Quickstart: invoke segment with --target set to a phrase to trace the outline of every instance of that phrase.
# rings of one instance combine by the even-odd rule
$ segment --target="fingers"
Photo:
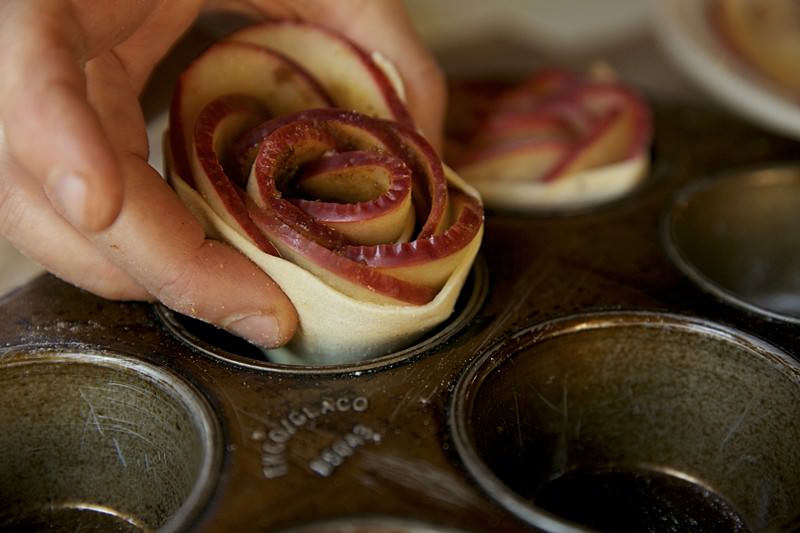
[[[132,85],[137,92],[142,88],[153,65],[197,14],[200,1],[167,2],[115,0],[101,3],[85,0],[7,0],[0,8],[0,60],[4,74],[0,79],[0,119],[5,125],[8,149],[12,157],[23,165],[26,171],[43,185],[54,208],[79,230],[97,231],[108,227],[117,216],[122,202],[122,191],[118,166],[112,146],[86,94],[87,81],[83,68],[90,59],[108,53],[112,48],[123,63]]]
[[[199,13],[202,0],[157,1],[152,8],[146,10],[147,15],[128,37],[114,46],[115,54],[123,65],[137,94],[143,90],[153,69],[158,62],[189,27]],[[98,5],[97,0],[83,0],[87,13],[96,13]],[[137,10],[143,10],[140,2],[131,3],[130,0],[114,0],[124,6],[138,5]],[[109,0],[102,3],[107,4]]]
[[[134,91],[118,58],[106,56],[94,59],[86,68],[89,78],[87,93],[117,151],[123,186],[123,204],[117,220],[106,230],[86,234],[91,241],[153,296],[175,311],[218,325],[261,346],[272,347],[284,344],[293,336],[297,326],[297,317],[291,302],[271,279],[241,254],[226,245],[205,239],[203,229],[158,173],[146,163],[147,149],[145,124]]]
[[[7,0],[0,5],[0,64],[4,64],[4,76],[0,78],[0,123],[5,129],[5,159],[21,164],[0,169],[4,189],[0,191],[0,228],[24,251],[70,281],[107,296],[143,298],[150,293],[175,310],[219,325],[264,347],[284,344],[295,332],[298,318],[290,302],[276,284],[243,256],[226,245],[206,240],[201,227],[157,173],[146,164],[146,144],[135,95],[142,85],[152,63],[172,37],[149,41],[145,32],[137,35],[136,28],[158,25],[139,11],[121,14],[119,34],[91,33],[95,25],[115,26],[91,17],[90,2],[58,0]],[[434,144],[441,147],[441,128],[444,109],[444,82],[436,63],[416,38],[399,0],[350,2],[297,3],[310,14],[306,18],[338,29],[366,48],[380,52],[396,65],[406,84],[409,106],[416,121]],[[108,5],[127,7],[141,4],[118,1]],[[109,46],[118,47],[112,55],[104,53]],[[190,17],[170,28],[179,29]],[[47,199],[61,216],[49,209]]]
[[[176,311],[213,323],[264,347],[283,345],[293,336],[297,326],[297,317],[292,305],[277,285],[243,256],[226,245],[207,240],[198,224],[156,172],[138,157],[130,155],[123,159],[122,168],[126,183],[125,202],[118,220],[108,229],[85,237],[53,211],[37,182],[25,176],[20,166],[4,155],[0,144],[0,231],[21,251],[61,278],[101,296],[112,299],[159,300]]]
[[[2,139],[0,135],[0,232],[20,251],[59,277],[82,288],[104,297],[112,299],[153,299],[139,284],[107,258],[87,239],[59,216],[52,208],[38,183],[25,173],[21,166],[10,159],[2,148]]]
[[[0,118],[5,130],[7,148],[14,159],[22,164],[27,173],[41,183],[56,210],[80,230],[94,231],[107,227],[116,218],[122,199],[118,165],[111,146],[95,112],[86,100],[85,81],[80,62],[79,43],[66,29],[76,26],[60,2],[20,1],[12,0],[4,5],[0,27],[0,62],[3,66],[3,75],[0,79]]]
[[[297,327],[297,316],[291,303],[278,286],[250,261],[227,245],[205,239],[202,228],[158,174],[139,157],[130,155],[120,158],[125,184],[125,201],[118,220],[107,230],[92,236],[93,242],[107,250],[113,261],[136,279],[152,294],[166,305],[179,312],[216,324],[261,346],[270,347],[281,345],[290,339]]]
[[[205,239],[202,229],[158,174],[145,163],[147,146],[144,124],[136,96],[149,63],[159,49],[154,45],[137,58],[137,45],[132,41],[116,52],[102,53],[84,62],[85,44],[68,31],[86,31],[87,18],[75,23],[66,2],[55,0],[10,0],[0,5],[0,61],[4,66],[4,76],[0,78],[0,230],[21,250],[63,278],[109,298],[157,299],[176,310],[216,324],[263,346],[284,344],[298,327],[294,308],[279,288],[261,271],[233,249]],[[133,77],[130,70],[135,64],[141,67]]]

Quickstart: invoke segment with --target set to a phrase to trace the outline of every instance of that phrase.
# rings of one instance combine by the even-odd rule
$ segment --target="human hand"
[[[297,314],[281,290],[259,269],[227,245],[206,239],[198,223],[147,161],[146,128],[138,98],[153,67],[206,6],[199,0],[90,2],[86,0],[8,0],[0,6],[0,63],[5,67],[0,82],[0,231],[19,249],[58,276],[99,295],[114,299],[159,300],[177,311],[219,325],[264,347],[287,343],[297,327]],[[444,82],[434,62],[413,36],[399,1],[350,1],[217,0],[210,7],[230,7],[263,16],[292,17],[317,22],[339,30],[367,48],[377,50],[394,62],[406,82],[411,113],[434,143],[440,143],[440,127],[444,106]]]

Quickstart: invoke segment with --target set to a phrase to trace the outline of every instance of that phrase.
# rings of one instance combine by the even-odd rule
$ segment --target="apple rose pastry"
[[[538,210],[584,207],[620,197],[638,183],[648,172],[651,125],[648,107],[638,95],[617,80],[609,69],[600,66],[586,76],[554,68],[541,70],[520,83],[482,82],[453,85],[447,128],[448,136],[447,159],[461,176],[478,190],[487,206],[501,208]]]
[[[722,40],[737,57],[752,69],[773,82],[785,92],[795,98],[800,98],[800,3],[796,0],[712,0],[710,4],[711,25],[721,35]]]
[[[170,182],[211,236],[227,241],[245,254],[278,283],[296,307],[300,320],[299,333],[278,356],[308,363],[340,363],[384,354],[408,344],[449,317],[480,245],[484,215],[478,194],[445,165],[415,128],[403,102],[399,79],[386,61],[370,55],[336,33],[305,23],[278,21],[245,29],[211,46],[182,73],[172,100],[166,146]]]

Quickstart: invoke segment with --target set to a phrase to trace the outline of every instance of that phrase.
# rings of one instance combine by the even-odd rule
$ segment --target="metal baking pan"
[[[452,320],[414,346],[380,358],[346,366],[316,367],[275,364],[244,342],[155,305],[109,302],[45,275],[7,295],[0,304],[0,528],[7,530],[176,531],[495,531],[651,528],[658,530],[792,530],[800,525],[800,327],[797,310],[799,264],[797,202],[800,179],[785,166],[800,154],[800,146],[712,110],[659,104],[654,107],[656,129],[652,171],[644,184],[623,199],[585,211],[547,215],[487,212],[484,246]],[[783,177],[755,188],[753,170]],[[726,225],[726,239],[711,230]]]

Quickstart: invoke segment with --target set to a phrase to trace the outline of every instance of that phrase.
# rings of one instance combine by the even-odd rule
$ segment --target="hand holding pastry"
[[[394,63],[404,79],[411,116],[435,143],[443,110],[443,83],[434,61],[414,37],[399,1],[347,3],[331,1],[163,1],[8,0],[0,3],[0,58],[5,69],[0,81],[0,230],[16,247],[60,277],[97,294],[114,299],[160,300],[171,308],[225,328],[265,347],[283,344],[293,336],[298,319],[290,301],[268,275],[232,247],[206,238],[203,229],[155,169],[148,166],[146,129],[138,98],[154,66],[204,9],[235,7],[258,17],[287,17],[313,21],[341,30],[368,49],[379,50]]]

